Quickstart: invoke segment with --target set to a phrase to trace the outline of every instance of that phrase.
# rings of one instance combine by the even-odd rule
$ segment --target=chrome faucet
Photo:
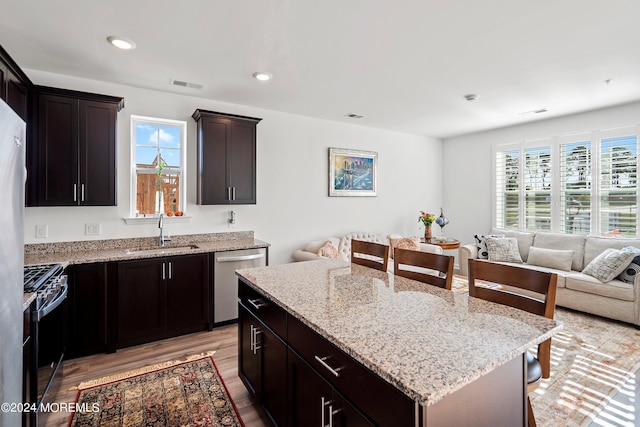
[[[163,232],[163,218],[164,214],[160,214],[159,216],[159,220],[158,227],[160,229],[159,240],[159,246],[164,247],[166,242],[171,240],[169,236],[165,236]]]

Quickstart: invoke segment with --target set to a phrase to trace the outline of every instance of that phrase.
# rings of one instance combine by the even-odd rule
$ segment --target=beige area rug
[[[221,378],[211,354],[190,357],[185,361],[169,362],[80,384],[76,402],[79,412],[74,413],[68,424],[73,427],[90,426],[227,426],[235,427],[244,426]]]
[[[640,426],[640,420],[636,419],[636,407],[640,402],[640,391],[635,389],[636,380],[635,376],[640,368],[640,330],[633,326],[591,315],[557,307],[555,318],[565,323],[563,330],[552,339],[552,358],[551,377],[543,381],[541,386],[530,395],[538,427],[579,426],[589,426],[595,419],[597,425],[623,427]],[[463,293],[467,291],[466,278],[455,277],[452,287],[453,292]],[[618,402],[613,402],[612,397],[621,393],[623,398]]]
[[[633,326],[557,307],[555,318],[564,322],[564,329],[552,339],[552,365],[551,378],[544,380],[541,386],[531,396],[533,409],[539,426],[588,426],[594,419],[599,418],[598,425],[609,426],[640,426],[640,420],[635,419],[635,410],[640,394],[635,388],[635,376],[640,368],[640,331]],[[622,392],[626,402],[617,403],[612,401],[612,396]]]

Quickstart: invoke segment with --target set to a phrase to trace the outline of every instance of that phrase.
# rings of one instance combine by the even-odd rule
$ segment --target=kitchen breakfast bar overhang
[[[239,375],[272,420],[279,426],[326,425],[435,426],[527,426],[526,351],[563,329],[560,322],[364,267],[334,260],[321,259],[311,261],[236,271],[239,278]]]

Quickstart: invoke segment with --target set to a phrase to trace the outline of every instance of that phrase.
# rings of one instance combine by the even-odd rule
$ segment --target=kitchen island
[[[276,424],[293,426],[315,421],[314,413],[319,424],[337,417],[345,417],[338,422],[349,425],[437,426],[442,425],[526,425],[526,378],[525,351],[557,333],[563,327],[560,322],[363,267],[335,260],[323,259],[312,261],[237,271],[240,280],[239,369],[240,376]],[[257,380],[252,380],[250,356],[264,352],[257,367]],[[274,396],[285,397],[287,404],[282,407],[269,400]],[[321,379],[308,379],[311,374]]]

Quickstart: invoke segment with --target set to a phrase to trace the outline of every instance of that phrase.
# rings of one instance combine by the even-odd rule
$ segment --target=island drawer
[[[289,315],[287,326],[288,344],[322,376],[328,381],[343,395],[364,413],[368,415],[376,425],[385,426],[415,426],[415,402],[384,380],[298,320]]]
[[[263,295],[248,285],[241,279],[239,279],[238,288],[240,303],[248,310],[252,313],[268,327],[283,339],[286,340],[286,326],[287,316],[285,311],[269,300]]]

